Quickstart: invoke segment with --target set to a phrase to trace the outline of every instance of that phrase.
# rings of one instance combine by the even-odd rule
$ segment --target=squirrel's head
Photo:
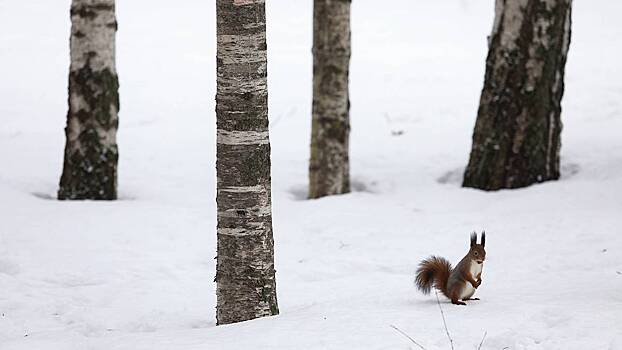
[[[471,259],[481,265],[484,261],[486,256],[485,245],[485,231],[482,231],[481,238],[481,244],[477,244],[477,235],[475,232],[471,233],[470,240],[470,246],[469,255]]]

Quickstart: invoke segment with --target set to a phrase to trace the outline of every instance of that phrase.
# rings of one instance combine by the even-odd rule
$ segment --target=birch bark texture
[[[349,132],[350,128],[349,111],[350,107],[349,94],[349,64],[351,53],[350,9],[352,0],[314,0],[313,51],[313,83],[312,128],[309,173],[309,198],[316,198],[350,192],[349,155]]]
[[[67,124],[65,129],[66,139],[63,168],[57,199],[78,199],[113,200],[117,198],[117,176],[118,150],[116,139],[118,124],[119,100],[118,90],[119,86],[115,63],[115,37],[117,29],[114,0],[73,0],[70,9],[71,20],[69,90]]]
[[[464,175],[463,186],[487,190],[524,187],[539,182],[558,179],[560,175],[561,102],[564,90],[564,74],[571,34],[571,14],[572,0],[496,0],[495,19],[489,45],[484,86],[482,91],[469,162]]]
[[[274,261],[274,247],[271,210],[270,144],[268,130],[267,58],[265,0],[217,0],[217,86],[216,103],[217,125],[217,269],[216,273],[217,293],[217,324],[227,324],[278,314]]]

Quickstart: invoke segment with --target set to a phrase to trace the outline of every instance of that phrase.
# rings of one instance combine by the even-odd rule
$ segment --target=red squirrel
[[[479,300],[479,298],[472,298],[475,291],[480,285],[482,281],[481,276],[483,265],[486,256],[485,245],[485,231],[481,235],[481,244],[477,244],[477,235],[474,231],[470,237],[470,247],[469,251],[453,270],[450,262],[441,257],[433,256],[422,261],[418,266],[415,283],[418,289],[425,294],[429,294],[432,286],[433,286],[451,300],[452,304],[461,305],[467,305],[463,301],[472,300]]]

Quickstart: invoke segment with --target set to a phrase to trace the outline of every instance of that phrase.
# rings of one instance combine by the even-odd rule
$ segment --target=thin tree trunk
[[[489,190],[524,187],[539,182],[558,179],[560,174],[561,101],[564,89],[564,72],[570,41],[572,0],[497,0],[494,26],[490,37],[485,80],[473,136],[473,142],[470,160],[465,172],[463,186]]]
[[[267,56],[265,14],[265,0],[217,0],[217,93],[216,97],[217,127],[217,197],[218,217],[217,240],[217,324],[225,324],[278,314],[274,262],[274,248],[271,211],[270,145],[268,131]]]
[[[115,16],[115,0],[73,0],[71,7],[71,19],[72,23],[70,42],[69,105],[66,130],[66,143],[63,168],[58,195],[58,199],[91,199],[112,200],[117,198],[117,173],[118,151],[116,141],[119,108],[118,79],[115,64],[115,38],[117,27]]]
[[[313,57],[313,94],[311,150],[309,173],[309,197],[314,198],[350,192],[349,163],[349,90],[348,86],[349,64],[351,49],[350,36],[350,0],[314,0]]]

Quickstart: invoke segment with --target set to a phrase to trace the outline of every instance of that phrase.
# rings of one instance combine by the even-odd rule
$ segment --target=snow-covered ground
[[[573,33],[563,105],[563,180],[519,190],[486,193],[458,186],[467,159],[483,75],[487,36],[492,26],[493,1],[469,0],[389,1],[358,0],[353,3],[353,51],[351,75],[352,128],[351,155],[355,193],[313,201],[304,200],[310,128],[312,0],[268,0],[270,114],[273,155],[273,207],[280,316],[215,328],[215,111],[215,1],[118,0],[118,67],[121,83],[119,202],[60,202],[53,199],[62,165],[68,64],[69,0],[0,0],[0,350],[71,349],[418,349],[390,325],[394,325],[429,349],[450,349],[435,296],[418,295],[412,283],[417,262],[431,254],[441,254],[456,263],[467,251],[469,231],[486,229],[488,256],[477,301],[460,308],[441,300],[455,349],[475,349],[487,333],[482,349],[622,349],[622,74],[619,63],[622,49],[619,0],[576,0],[573,15]]]

